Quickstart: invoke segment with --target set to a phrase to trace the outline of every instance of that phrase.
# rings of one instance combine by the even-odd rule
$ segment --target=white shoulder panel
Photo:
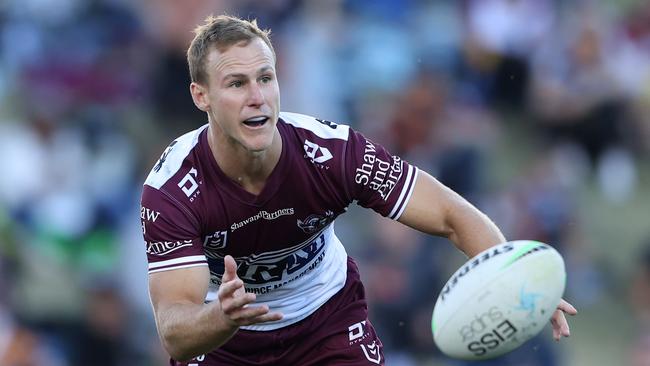
[[[336,124],[325,121],[321,122],[315,118],[307,115],[287,112],[281,112],[279,117],[289,124],[299,128],[305,129],[324,139],[335,139],[348,140],[349,132],[349,126],[341,124]]]
[[[197,145],[200,134],[209,125],[206,124],[195,130],[189,132],[179,137],[168,146],[150,172],[144,184],[148,185],[159,190],[181,167],[183,162],[193,148]]]

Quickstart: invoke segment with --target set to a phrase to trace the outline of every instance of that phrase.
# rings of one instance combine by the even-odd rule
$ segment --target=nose
[[[250,85],[248,99],[248,105],[252,107],[258,107],[264,104],[265,100],[264,96],[260,87],[257,83],[251,83]]]

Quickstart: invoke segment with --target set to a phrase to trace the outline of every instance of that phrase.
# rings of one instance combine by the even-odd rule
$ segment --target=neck
[[[238,142],[231,139],[216,131],[220,127],[215,127],[211,124],[208,131],[208,140],[210,148],[217,163],[222,171],[231,179],[247,191],[256,195],[260,193],[264,187],[267,179],[279,161],[282,149],[282,141],[279,132],[276,127],[272,144],[268,149],[261,151],[252,151],[248,150]]]

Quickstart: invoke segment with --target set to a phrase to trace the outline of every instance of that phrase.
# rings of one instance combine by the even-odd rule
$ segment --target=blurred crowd
[[[228,13],[258,20],[260,26],[271,29],[277,55],[283,109],[348,124],[429,172],[487,212],[510,239],[536,239],[553,245],[566,257],[569,279],[566,296],[578,306],[589,307],[607,294],[608,277],[594,257],[579,207],[580,190],[592,183],[604,200],[621,206],[635,199],[650,152],[650,1],[470,0],[267,0],[263,1],[145,0],[12,0],[0,2],[0,314],[0,366],[129,365],[164,365],[167,361],[156,335],[147,292],[146,258],[139,223],[139,198],[144,177],[164,148],[175,136],[208,122],[190,100],[185,53],[194,29],[208,14]],[[369,299],[372,320],[384,342],[388,364],[402,366],[437,364],[465,365],[440,356],[430,334],[430,319],[436,292],[460,262],[454,248],[442,239],[429,237],[372,215],[351,213],[337,228],[350,253],[359,260]],[[636,330],[627,365],[650,365],[650,243],[645,243],[646,253],[634,266],[628,299]],[[545,334],[526,348],[490,364],[501,365],[564,365],[567,361]]]

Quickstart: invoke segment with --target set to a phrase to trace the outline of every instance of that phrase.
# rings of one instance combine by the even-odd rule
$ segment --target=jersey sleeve
[[[148,262],[149,273],[153,273],[168,270],[201,266],[207,266],[207,262],[200,237],[199,224],[194,215],[171,195],[163,191],[144,184],[141,202],[141,221]]]
[[[347,190],[360,206],[370,208],[384,216],[396,220],[401,216],[412,194],[418,174],[418,169],[400,158],[399,156],[393,155],[384,147],[373,142],[358,132],[350,129],[345,155],[344,168],[346,178],[345,182]]]

